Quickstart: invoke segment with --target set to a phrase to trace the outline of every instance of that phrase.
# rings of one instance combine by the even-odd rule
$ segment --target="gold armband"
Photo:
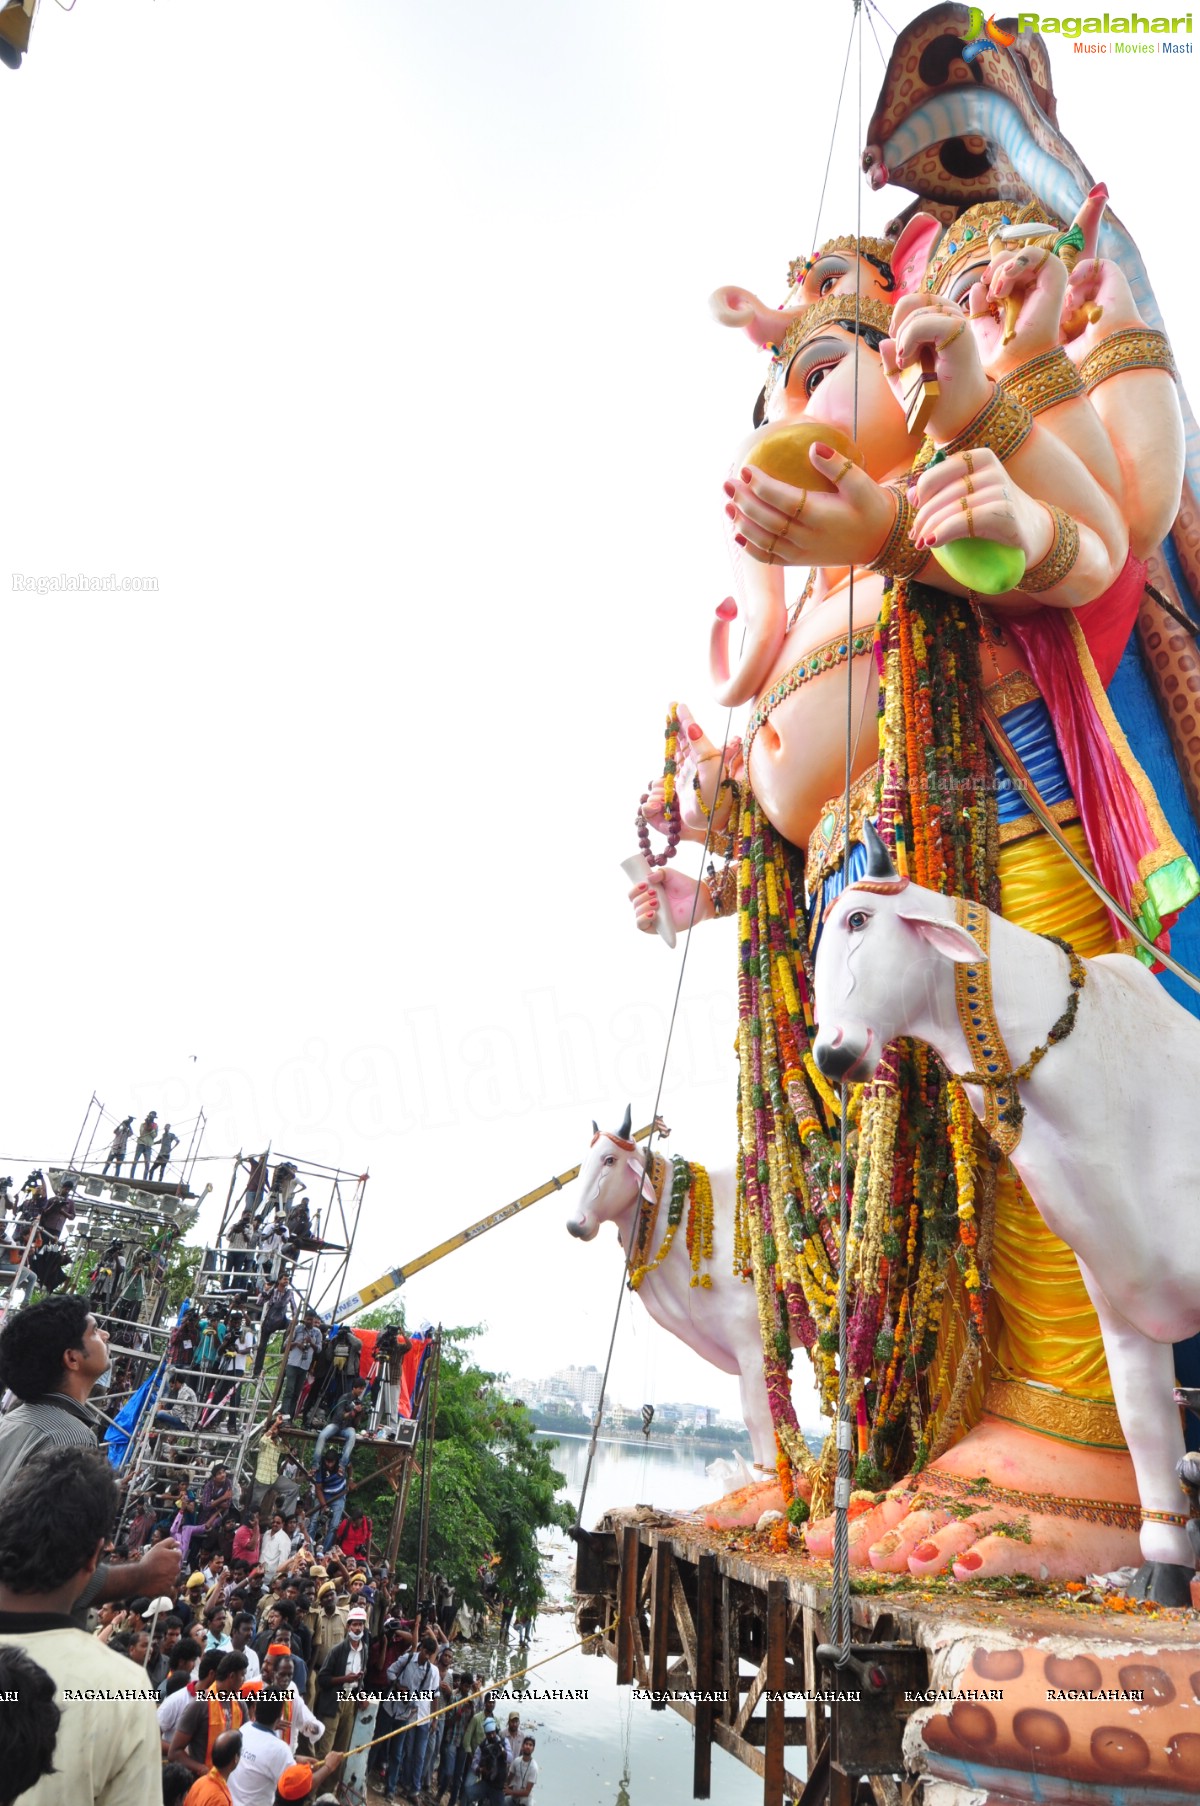
[[[1103,340],[1086,355],[1078,369],[1085,391],[1089,393],[1102,382],[1123,371],[1131,369],[1161,369],[1177,380],[1176,367],[1168,340],[1161,332],[1143,327],[1131,327],[1115,332]]]
[[[1007,394],[1001,385],[996,384],[988,401],[967,427],[946,445],[938,448],[945,458],[968,449],[990,449],[1002,463],[1017,451],[1029,435],[1033,424],[1031,412],[1021,402]]]
[[[1022,405],[1034,416],[1067,400],[1083,397],[1085,393],[1084,382],[1063,347],[1057,346],[1014,369],[998,381],[997,387],[1013,400]]]
[[[1080,546],[1078,527],[1072,518],[1056,506],[1048,505],[1054,521],[1055,532],[1050,550],[1040,563],[1028,569],[1016,587],[1022,593],[1035,594],[1050,590],[1065,580],[1078,558]]]
[[[909,533],[916,513],[909,499],[906,483],[893,483],[885,486],[897,501],[896,517],[880,551],[868,566],[869,570],[890,577],[908,578],[914,576],[928,559],[929,552],[913,545]]]

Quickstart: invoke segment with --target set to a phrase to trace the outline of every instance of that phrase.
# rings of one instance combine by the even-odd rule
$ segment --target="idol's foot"
[[[848,1529],[851,1566],[924,1578],[944,1574],[965,1582],[1015,1574],[1066,1581],[1141,1563],[1136,1482],[1128,1454],[1067,1444],[988,1417],[920,1475],[893,1489],[880,1504],[853,1518]],[[805,1542],[814,1557],[829,1559],[833,1544],[833,1518],[825,1518],[806,1527]]]
[[[699,1508],[706,1527],[718,1530],[753,1527],[765,1511],[783,1511],[785,1504],[782,1489],[777,1479],[771,1478],[742,1488],[708,1505]]]

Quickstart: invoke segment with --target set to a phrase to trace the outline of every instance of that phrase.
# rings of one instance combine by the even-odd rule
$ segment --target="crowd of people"
[[[274,1473],[239,1496],[235,1475],[217,1461],[200,1486],[174,1491],[171,1464],[155,1461],[160,1478],[142,1486],[136,1473],[123,1494],[97,1441],[99,1423],[87,1400],[109,1369],[108,1337],[85,1298],[62,1294],[8,1313],[0,1334],[0,1381],[8,1404],[0,1418],[0,1769],[0,1806],[18,1798],[34,1806],[278,1806],[286,1800],[332,1801],[348,1751],[371,1743],[371,1783],[388,1800],[503,1803],[531,1799],[538,1778],[534,1744],[514,1713],[502,1733],[479,1676],[453,1671],[445,1585],[407,1611],[403,1587],[374,1547],[371,1523],[348,1495],[348,1473],[365,1385],[354,1378],[306,1467],[273,1425]],[[191,1376],[212,1371],[180,1334],[156,1435],[183,1441],[205,1406]],[[287,1362],[310,1316],[298,1311],[288,1320]],[[319,1325],[299,1343],[313,1365],[324,1341]],[[283,1398],[296,1410],[306,1392],[287,1374]],[[235,1310],[226,1318],[227,1342],[242,1337]]]

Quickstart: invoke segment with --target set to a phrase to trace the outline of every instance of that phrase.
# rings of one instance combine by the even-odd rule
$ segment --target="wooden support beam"
[[[715,1555],[706,1551],[699,1556],[697,1572],[697,1605],[695,1626],[696,1648],[694,1687],[700,1696],[716,1687],[716,1652],[715,1627],[717,1563]],[[693,1777],[693,1797],[698,1800],[710,1799],[712,1737],[715,1712],[714,1704],[699,1697],[696,1702]]]
[[[770,1580],[767,1587],[766,1655],[764,1665],[767,1695],[763,1806],[782,1806],[784,1782],[786,1659],[789,1617],[787,1583],[781,1580]]]
[[[810,1696],[819,1686],[815,1652],[818,1644],[822,1639],[823,1626],[814,1607],[805,1604],[802,1609],[803,1656],[803,1687]],[[814,1771],[823,1746],[827,1740],[826,1711],[820,1703],[810,1697],[805,1702],[806,1744],[809,1770]]]
[[[690,1610],[677,1567],[672,1570],[671,1587],[671,1601],[675,1621],[690,1671],[695,1672],[696,1656],[695,1633]]]
[[[738,1679],[739,1675],[738,1648],[733,1599],[733,1584],[728,1574],[723,1572],[721,1582],[720,1607],[720,1627],[722,1684],[727,1696],[720,1715],[725,1724],[732,1725],[738,1711],[739,1695]]]
[[[809,1761],[807,1778],[804,1788],[795,1806],[824,1806],[828,1798],[829,1780],[829,1743],[827,1738],[822,1744],[816,1756]]]
[[[667,1677],[671,1607],[672,1583],[678,1584],[677,1576],[673,1575],[673,1561],[670,1543],[665,1538],[654,1545],[651,1560],[652,1579],[650,1613],[650,1688],[660,1693],[667,1687]],[[667,1701],[652,1701],[652,1710],[665,1710]]]
[[[766,1685],[766,1663],[765,1659],[752,1677],[746,1690],[746,1696],[738,1712],[732,1728],[734,1735],[740,1738],[758,1704]]]
[[[639,1538],[637,1526],[631,1523],[623,1528],[621,1537],[618,1604],[619,1616],[617,1631],[617,1685],[630,1685],[634,1678],[635,1635],[638,1606],[638,1564]]]

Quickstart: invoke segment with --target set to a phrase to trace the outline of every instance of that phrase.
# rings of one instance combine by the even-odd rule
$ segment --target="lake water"
[[[693,1729],[673,1710],[652,1711],[648,1702],[633,1702],[631,1688],[617,1688],[615,1665],[606,1657],[588,1657],[576,1648],[551,1660],[519,1684],[537,1688],[587,1688],[587,1700],[531,1700],[522,1710],[522,1727],[534,1733],[540,1773],[533,1806],[687,1806],[692,1798]],[[666,1508],[691,1508],[715,1496],[720,1489],[703,1472],[718,1452],[600,1441],[597,1446],[582,1520],[590,1529],[607,1508],[640,1503]],[[576,1641],[572,1612],[548,1610],[539,1615],[531,1645],[519,1658],[515,1633],[508,1642],[508,1669],[541,1661]],[[712,1799],[733,1806],[756,1806],[762,1797],[762,1781],[716,1745],[712,1746]],[[565,1601],[570,1588],[575,1545],[561,1533],[542,1532],[543,1574],[552,1601]],[[559,1435],[555,1464],[567,1479],[567,1496],[577,1505],[586,1461],[587,1439]],[[498,1651],[463,1651],[462,1663],[493,1675],[505,1672],[503,1645]]]

